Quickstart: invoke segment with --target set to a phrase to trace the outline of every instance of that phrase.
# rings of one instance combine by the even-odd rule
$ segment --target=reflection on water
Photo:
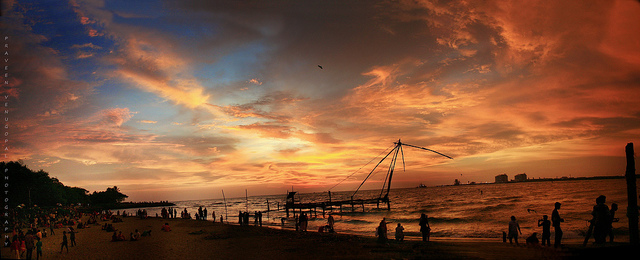
[[[534,232],[542,233],[541,227],[537,227],[537,222],[544,214],[550,217],[555,201],[562,203],[560,214],[566,220],[563,224],[564,238],[569,239],[580,239],[586,230],[596,198],[600,195],[607,195],[607,206],[617,202],[620,208],[616,214],[620,222],[613,225],[618,235],[628,235],[628,227],[626,215],[626,183],[624,179],[614,180],[577,180],[563,181],[450,186],[390,190],[391,211],[381,210],[367,206],[362,213],[362,206],[358,205],[352,211],[351,206],[343,206],[342,212],[334,208],[336,231],[344,233],[372,236],[380,220],[384,217],[394,225],[401,222],[405,229],[405,234],[410,237],[419,237],[418,221],[421,213],[426,213],[429,217],[432,230],[432,237],[461,238],[502,238],[502,232],[506,231],[510,216],[515,216],[520,224],[524,237]],[[267,210],[267,199],[271,210],[284,208],[285,195],[251,196],[246,202],[244,198],[227,199],[227,214],[229,222],[237,223],[238,212],[248,209],[250,212]],[[225,215],[225,205],[221,199],[174,202],[179,211],[186,209],[194,214],[199,206],[207,207],[209,214],[215,210],[216,216]],[[264,225],[280,226],[285,213],[281,210],[262,214]],[[328,201],[328,193],[296,194],[296,200],[304,202],[317,201]],[[320,210],[317,214],[317,218],[311,217],[309,223],[309,230],[314,230],[327,223]],[[347,200],[353,192],[332,192],[332,201]],[[355,198],[376,198],[380,191],[360,191]],[[151,217],[160,212],[161,207],[147,209]],[[294,228],[293,220],[287,220],[284,228]]]

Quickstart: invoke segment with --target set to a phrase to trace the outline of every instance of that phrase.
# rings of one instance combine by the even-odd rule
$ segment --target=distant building
[[[526,181],[527,180],[527,176],[526,173],[522,173],[522,174],[515,175],[514,178],[515,181],[518,182]]]
[[[508,176],[506,174],[503,174],[495,176],[495,183],[504,183],[508,182]]]

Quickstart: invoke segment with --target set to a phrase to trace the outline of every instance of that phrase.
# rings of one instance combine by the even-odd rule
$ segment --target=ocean
[[[398,222],[404,226],[406,239],[411,240],[419,239],[419,218],[422,213],[428,214],[432,239],[480,239],[502,241],[502,232],[506,231],[511,216],[515,216],[522,230],[522,239],[537,231],[539,239],[543,229],[537,226],[538,220],[547,214],[550,220],[555,201],[561,203],[560,216],[566,220],[562,224],[565,241],[581,241],[588,227],[592,209],[598,196],[604,195],[608,198],[606,203],[610,208],[612,203],[616,203],[620,206],[615,216],[621,220],[613,225],[618,242],[628,236],[626,180],[622,179],[591,179],[589,180],[573,180],[511,183],[392,189],[389,195],[391,202],[391,210],[386,210],[386,204],[377,209],[375,205],[357,205],[352,209],[350,205],[343,206],[341,213],[337,207],[333,211],[336,232],[367,236],[374,236],[376,228],[383,217],[389,222],[389,234],[391,238]],[[177,212],[187,209],[193,217],[199,206],[207,208],[210,220],[213,210],[218,218],[222,214],[231,224],[238,223],[238,211],[271,211],[263,214],[263,225],[274,228],[295,229],[293,218],[286,219],[283,227],[280,220],[285,216],[284,208],[286,193],[281,195],[256,196],[226,199],[226,213],[224,199],[175,201]],[[310,216],[308,231],[314,231],[327,223],[328,213],[323,217],[321,209]],[[328,201],[328,193],[297,193],[296,201],[308,202],[317,201]],[[375,198],[380,194],[380,190],[359,191],[353,199]],[[354,192],[332,192],[332,201],[347,200]],[[160,215],[161,207],[145,208],[150,216]],[[137,209],[126,209],[131,213]]]

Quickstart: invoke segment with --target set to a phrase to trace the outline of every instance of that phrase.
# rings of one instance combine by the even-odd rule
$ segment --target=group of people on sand
[[[590,226],[585,238],[583,245],[586,245],[592,234],[596,244],[602,244],[606,242],[607,235],[609,236],[610,242],[613,242],[614,238],[612,223],[620,220],[614,216],[618,209],[618,205],[612,202],[610,210],[606,203],[606,196],[602,195],[596,198],[596,204],[593,208],[592,214],[592,218],[590,221]]]
[[[204,210],[202,206],[200,206],[197,213],[195,215],[195,219],[198,220],[207,220],[207,217],[208,213],[206,208],[205,206]]]
[[[31,207],[29,208],[19,208],[13,209],[8,212],[9,219],[5,222],[10,223],[13,229],[11,236],[5,236],[5,247],[10,247],[10,255],[5,257],[12,257],[18,259],[24,258],[29,259],[35,258],[38,259],[43,256],[43,244],[57,234],[56,230],[62,228],[66,229],[62,233],[61,254],[66,247],[68,253],[68,246],[72,247],[76,245],[76,232],[75,225],[79,229],[88,228],[88,224],[81,221],[82,213],[72,207],[62,207],[58,208],[44,209],[37,207]]]
[[[108,232],[113,232],[111,241],[114,242],[123,241],[127,241],[127,237],[123,234],[121,230],[118,230],[114,228],[111,224],[105,224],[106,228],[102,228]],[[133,230],[135,231],[129,233],[129,241],[137,241],[141,239],[141,237],[150,236],[151,234],[151,230],[143,231],[142,233],[137,229]],[[168,230],[164,230],[166,231],[170,231],[170,227],[169,229],[167,222],[165,225],[166,225]],[[161,229],[165,229],[164,225]]]
[[[161,215],[163,219],[177,218],[177,211],[175,208],[169,207],[168,209],[164,207],[163,207],[161,211]]]
[[[145,231],[141,234],[138,229],[134,229],[136,230],[134,232],[130,232],[129,237],[129,241],[137,241],[141,239],[141,237],[146,236],[150,236],[151,230]],[[125,241],[127,240],[124,234],[122,234],[122,231],[114,231],[112,237],[112,242]]]
[[[327,220],[327,224],[318,228],[318,232],[321,233],[327,232],[328,233],[335,233],[334,227],[335,223],[335,220],[332,214],[330,214]]]
[[[295,225],[296,231],[301,231],[306,232],[308,229],[308,224],[309,218],[307,214],[305,213],[301,213],[298,218],[297,216],[295,220],[296,227]]]
[[[612,222],[618,222],[618,218],[615,218],[615,213],[618,208],[617,204],[613,203],[610,210],[606,203],[606,196],[600,195],[596,200],[596,204],[593,208],[591,215],[590,226],[583,244],[585,247],[592,234],[596,244],[602,244],[606,242],[606,238],[608,235],[612,243],[614,238]],[[561,206],[561,202],[555,202],[550,221],[547,215],[543,215],[543,218],[539,220],[537,226],[542,228],[542,236],[541,241],[543,246],[550,246],[551,230],[552,225],[554,228],[554,248],[562,247],[563,232],[561,226],[564,220],[559,213]],[[508,226],[508,234],[503,231],[503,239],[504,243],[508,237],[510,243],[514,242],[518,245],[518,236],[522,234],[519,223],[516,220],[516,216],[512,216]],[[538,245],[540,242],[537,237],[537,232],[533,232],[530,236],[526,238],[526,244],[531,245]]]
[[[8,244],[11,250],[11,256],[16,259],[20,259],[26,252],[26,259],[32,259],[34,248],[36,251],[36,259],[39,259],[42,255],[42,244],[43,246],[42,238],[43,240],[42,232],[38,231],[35,235],[32,230],[28,230],[25,236],[21,231],[13,236],[12,242]]]
[[[239,211],[238,216],[238,222],[241,226],[248,225],[249,225],[249,222],[250,214],[248,211],[246,212]],[[258,226],[262,226],[262,212],[256,211],[254,213],[254,225]],[[221,216],[220,215],[221,222],[223,221]],[[214,221],[215,223],[215,218]]]
[[[426,214],[422,213],[420,217],[419,223],[421,235],[422,237],[422,241],[427,242],[429,241],[431,232],[431,228],[429,224],[428,216]],[[376,235],[378,238],[378,242],[384,243],[388,241],[387,232],[387,225],[391,222],[387,222],[384,217],[376,229]],[[395,241],[404,241],[404,226],[400,223],[398,223],[395,229]]]
[[[561,241],[563,236],[563,232],[561,228],[561,224],[564,220],[560,215],[558,210],[561,208],[561,203],[557,202],[554,204],[554,208],[550,222],[547,215],[543,215],[542,219],[538,220],[537,226],[542,228],[542,245],[550,246],[550,241],[551,233],[550,229],[553,225],[555,234],[554,241],[554,247],[557,248],[561,246]],[[503,231],[503,242],[506,242],[506,238],[511,243],[519,244],[518,239],[519,235],[523,235],[515,216],[511,216],[508,226],[508,234]],[[537,232],[533,232],[530,236],[526,238],[526,244],[531,245],[538,245],[540,242],[537,237]]]

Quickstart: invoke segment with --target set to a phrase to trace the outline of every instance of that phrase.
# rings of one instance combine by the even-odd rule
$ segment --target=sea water
[[[389,194],[391,209],[387,211],[387,205],[360,205],[336,207],[331,211],[327,210],[323,216],[321,208],[311,214],[308,230],[313,231],[326,224],[330,212],[334,216],[336,232],[368,236],[374,236],[376,228],[384,217],[389,224],[388,228],[391,237],[398,223],[405,227],[405,235],[409,239],[416,239],[420,236],[418,223],[421,213],[427,213],[432,231],[430,236],[435,239],[468,238],[502,240],[502,231],[506,231],[511,216],[515,216],[521,228],[524,238],[537,231],[539,239],[543,228],[538,226],[538,221],[546,214],[550,221],[555,202],[561,202],[560,216],[565,219],[562,225],[565,241],[571,240],[577,241],[583,239],[589,224],[593,207],[598,196],[604,195],[608,198],[606,204],[610,207],[612,203],[618,203],[619,209],[614,216],[621,220],[613,225],[616,236],[620,238],[628,237],[628,230],[626,181],[622,179],[593,179],[591,180],[572,180],[450,186],[418,188],[392,189]],[[178,213],[186,208],[193,217],[199,207],[207,208],[210,222],[212,212],[216,213],[217,222],[220,215],[225,216],[225,222],[238,223],[238,211],[254,212],[272,210],[263,214],[263,225],[275,228],[294,229],[293,212],[283,223],[286,194],[281,195],[255,196],[244,198],[222,199],[181,201],[174,202]],[[320,202],[329,200],[328,193],[300,193],[296,195],[296,202]],[[376,198],[380,195],[380,190],[357,192],[353,199],[363,199]],[[332,192],[332,201],[348,200],[354,192]],[[161,207],[146,208],[150,217],[160,212]],[[253,213],[250,220],[253,224]]]

